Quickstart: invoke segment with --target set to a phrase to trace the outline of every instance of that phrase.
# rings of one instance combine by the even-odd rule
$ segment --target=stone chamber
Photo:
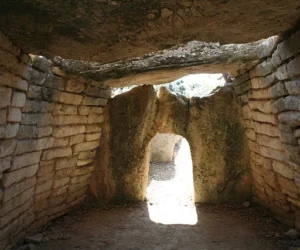
[[[148,4],[143,1],[67,1],[63,3],[26,0],[17,0],[18,4],[3,0],[0,5],[0,249],[12,249],[27,236],[40,229],[49,222],[79,208],[89,200],[95,206],[104,207],[145,201],[148,178],[151,140],[159,133],[180,135],[188,141],[192,155],[195,202],[203,204],[240,203],[248,200],[267,211],[281,223],[300,230],[300,34],[299,26],[300,10],[299,1],[264,1],[250,0],[245,3],[230,1],[173,1],[155,0]],[[170,92],[165,86],[155,91],[152,85],[164,83],[192,73],[225,73],[230,75],[230,83],[214,91],[210,96],[189,98]],[[111,88],[138,85],[128,92],[111,98]]]

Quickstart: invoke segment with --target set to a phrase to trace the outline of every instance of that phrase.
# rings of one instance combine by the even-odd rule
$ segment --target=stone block
[[[33,165],[39,163],[41,154],[42,153],[40,150],[39,152],[35,152],[23,154],[24,155],[14,156],[13,158],[11,171],[13,171],[21,168],[26,166]]]
[[[295,58],[288,63],[287,68],[288,77],[291,79],[298,77],[300,74],[300,57],[297,57]]]
[[[54,139],[50,137],[47,137],[39,139],[34,139],[28,140],[18,141],[17,146],[15,152],[16,155],[22,154],[23,153],[35,151],[39,151],[45,149],[51,148],[53,145],[53,143]]]
[[[0,88],[0,108],[4,108],[10,106],[10,102],[12,93],[12,89],[11,88],[1,87]]]
[[[86,129],[86,133],[101,132],[102,130],[102,129],[101,125],[98,125],[94,124],[92,125],[87,125]]]
[[[0,158],[2,158],[13,154],[15,148],[17,143],[16,144],[16,140],[10,139],[8,140],[4,140],[0,141]]]
[[[34,85],[30,85],[29,87],[28,94],[27,92],[28,97],[33,98],[40,100],[51,101],[58,101],[59,97],[60,91],[54,89],[38,86]]]
[[[261,76],[265,76],[269,74],[274,70],[274,66],[272,62],[272,60],[268,59],[259,64],[253,69],[250,72],[250,76],[251,78]]]
[[[53,147],[67,147],[69,144],[69,138],[55,138],[53,145]]]
[[[84,97],[83,101],[82,102],[83,105],[94,106],[106,106],[107,102],[107,99],[97,98],[88,97]]]
[[[288,160],[288,156],[284,151],[278,150],[263,146],[260,146],[260,151],[261,155],[266,157],[269,158],[279,161],[283,161],[283,162]]]
[[[276,79],[275,76],[275,74],[270,74],[270,75],[263,77],[258,77],[251,79],[252,87],[254,89],[263,89],[272,86]]]
[[[77,115],[77,106],[73,105],[57,104],[56,104],[53,110],[53,114],[56,115]]]
[[[275,125],[276,124],[276,120],[274,115],[272,114],[267,114],[256,111],[253,111],[251,114],[252,119],[255,121],[266,123],[270,123]]]
[[[101,133],[94,133],[92,134],[86,134],[86,141],[92,141],[97,140],[98,141],[100,139],[101,135]]]
[[[34,194],[34,187],[31,187],[12,199],[5,203],[2,207],[0,213],[0,217],[6,214],[11,211],[15,208],[18,207],[26,202],[32,198]]]
[[[286,194],[293,198],[299,199],[298,198],[298,196],[299,194],[297,186],[296,186],[294,181],[281,176],[282,175],[278,175],[278,181],[281,188],[283,194]]]
[[[258,134],[256,136],[256,141],[261,145],[269,147],[275,149],[281,150],[283,149],[281,143],[280,139],[277,137],[270,137],[266,135]]]
[[[84,159],[92,159],[94,158],[96,154],[96,150],[90,150],[86,151],[83,151],[79,153],[77,157],[79,157],[77,158],[81,160]]]
[[[47,173],[37,177],[37,184],[40,184],[50,180],[53,180],[54,176],[54,172],[50,172],[48,173]]]
[[[238,85],[250,79],[249,73],[247,73],[249,72],[245,73],[236,77],[234,80],[233,84],[236,85]]]
[[[25,104],[25,106],[23,110],[23,112],[37,113],[39,112],[44,113],[48,113],[52,112],[52,111],[54,107],[54,103],[43,101],[36,101],[30,100],[28,99]]]
[[[97,148],[99,146],[99,142],[97,141],[94,141],[90,142],[85,142],[74,145],[73,148],[74,152],[78,152],[82,151],[91,150]]]
[[[65,177],[65,178],[54,180],[53,185],[53,189],[59,188],[64,186],[68,184],[70,181],[70,177]]]
[[[17,196],[26,190],[34,186],[36,182],[36,178],[34,175],[33,177],[23,180],[22,182],[16,183],[12,185],[4,190],[3,201],[4,203],[13,198]]]
[[[78,109],[79,115],[88,115],[90,111],[90,107],[86,106],[79,106]]]
[[[42,56],[34,55],[29,55],[31,56],[32,64],[33,67],[38,69],[44,72],[48,72],[52,66],[53,65],[51,61]]]
[[[20,108],[10,107],[9,106],[7,120],[9,122],[20,122],[21,120],[21,112]]]
[[[66,83],[66,91],[75,93],[79,93],[83,92],[84,88],[85,90],[85,85],[82,79],[78,79],[70,78]]]
[[[105,90],[94,86],[88,85],[84,92],[87,95],[91,96],[95,96],[107,99],[111,98],[111,91],[112,90],[108,89]]]
[[[76,168],[74,172],[73,170],[72,176],[76,176],[83,175],[90,173],[92,173],[94,170],[95,169],[94,165],[87,165],[89,166],[85,166],[78,168]]]
[[[32,125],[20,125],[17,137],[20,139],[33,138],[37,137],[36,136],[36,126]]]
[[[252,99],[266,99],[270,98],[269,95],[269,93],[267,89],[262,89],[258,90],[252,90],[249,94],[249,98]]]
[[[295,175],[295,171],[289,166],[290,165],[282,162],[274,161],[273,161],[272,165],[275,172],[281,175],[286,178],[290,179],[294,179]]]
[[[54,169],[55,161],[53,160],[49,160],[51,161],[40,161],[40,166],[37,176],[42,176],[53,171]]]
[[[298,163],[299,165],[300,163],[300,147],[297,145],[293,146],[295,145],[284,144],[284,143],[282,144],[284,149],[287,153],[289,155],[290,155],[293,160],[294,161]]]
[[[44,86],[55,89],[60,90],[64,90],[64,84],[62,78],[53,74],[47,74],[47,75],[44,82],[43,86]]]
[[[299,138],[300,136],[300,127],[298,130],[297,128],[294,132],[294,136],[297,138]]]
[[[54,124],[57,125],[64,125],[81,124],[86,124],[88,122],[88,118],[85,116],[77,116],[67,115],[69,116],[63,115],[65,116],[55,116],[54,119]]]
[[[55,158],[66,157],[72,155],[72,149],[69,147],[65,147],[67,148],[61,148],[49,149],[43,152],[42,159],[45,160],[50,160]]]
[[[72,193],[73,192],[80,189],[85,187],[89,185],[90,181],[90,179],[89,179],[85,180],[85,181],[74,184],[70,184],[68,190],[68,192]]]
[[[62,103],[76,105],[82,104],[81,103],[83,99],[84,98],[80,95],[67,93],[68,92],[61,92],[59,96],[59,100],[58,101]]]
[[[300,80],[293,80],[295,81],[291,81],[285,82],[285,87],[287,91],[290,95],[300,95]]]
[[[269,97],[272,98],[276,98],[287,95],[288,93],[283,82],[279,82],[277,83],[270,88],[268,89]]]
[[[83,134],[78,134],[80,135],[75,135],[70,137],[70,141],[69,144],[72,145],[80,143],[84,141],[85,137],[85,135]]]
[[[0,172],[4,172],[6,170],[10,168],[11,158],[13,157],[10,156],[0,159]]]
[[[47,181],[41,184],[37,185],[36,186],[35,193],[37,194],[42,193],[48,191],[52,189],[53,181],[54,180],[51,180]]]
[[[11,73],[7,71],[2,72],[0,68],[0,84],[13,88],[19,90],[23,91],[27,91],[28,89],[28,83],[24,80],[19,77],[14,75]]]
[[[6,123],[7,119],[6,120],[7,116],[7,109],[3,109],[1,110],[0,111],[0,125],[2,125]]]
[[[65,186],[64,186],[60,188],[55,189],[51,191],[51,196],[56,196],[61,195],[66,193],[68,188],[68,185],[67,185]]]
[[[300,47],[299,43],[300,37],[300,32],[298,31],[291,35],[289,38],[278,44],[277,49],[281,61],[283,61],[295,55],[300,52]]]
[[[74,200],[79,197],[80,197],[85,194],[86,194],[87,190],[87,187],[84,187],[80,189],[73,192],[69,194],[67,198],[67,202],[70,202]]]
[[[300,96],[288,96],[284,98],[281,98],[272,103],[273,112],[275,113],[279,113],[281,112],[290,110],[297,111],[297,110],[300,111]]]
[[[91,159],[86,159],[84,160],[78,160],[77,162],[77,166],[80,167],[87,165],[93,162],[95,160]]]
[[[61,195],[59,196],[50,197],[49,200],[49,206],[56,206],[61,204],[64,203],[67,197],[66,195]]]
[[[26,97],[25,93],[21,92],[18,92],[14,91],[13,94],[11,104],[12,106],[22,108],[25,106],[26,98]]]
[[[72,173],[74,169],[75,168],[64,168],[60,170],[57,170],[55,173],[55,179],[59,179],[70,176]]]
[[[282,65],[277,68],[275,75],[276,73],[276,78],[279,80],[284,80],[288,79],[287,65],[285,64]]]
[[[86,127],[82,125],[76,125],[74,126],[63,126],[56,128],[53,129],[53,136],[58,138],[63,137],[65,137],[79,134],[87,132],[86,131]]]
[[[18,133],[19,128],[19,124],[17,123],[13,124],[9,123],[5,125],[4,130],[4,137],[7,138],[7,139],[16,137]]]
[[[104,108],[100,107],[92,107],[90,108],[91,112],[91,113],[100,114],[102,114],[104,110]]]
[[[21,124],[28,125],[36,125],[40,126],[51,125],[53,124],[53,116],[49,113],[34,113],[36,114],[28,113],[23,113],[22,115],[22,119]]]
[[[39,166],[40,165],[36,164],[26,167],[25,167],[15,171],[6,173],[3,175],[2,184],[4,188],[5,188],[13,184],[14,183],[19,182],[23,179],[30,177],[31,177],[36,174]]]
[[[281,142],[288,144],[296,144],[297,142],[295,138],[294,137],[292,132],[284,132],[280,131],[280,138]]]
[[[249,104],[249,107],[253,110],[259,110],[259,111],[267,114],[272,113],[272,105],[270,101],[249,101],[248,106]]]
[[[287,124],[293,127],[300,126],[300,112],[298,111],[287,111],[289,112],[284,112],[279,114],[278,117],[279,121],[284,124]]]
[[[73,168],[75,167],[77,162],[77,157],[75,156],[71,156],[73,157],[63,158],[56,161],[55,169],[58,170],[69,168]]]
[[[239,85],[235,85],[234,88],[234,92],[235,90],[236,95],[239,95],[244,93],[251,89],[251,81],[249,80]]]
[[[40,127],[36,128],[36,135],[38,138],[48,136],[52,134],[52,132],[53,128],[51,126],[48,126],[44,127]]]
[[[102,123],[104,120],[104,116],[99,114],[90,113],[88,116],[88,122],[89,124],[96,123]]]

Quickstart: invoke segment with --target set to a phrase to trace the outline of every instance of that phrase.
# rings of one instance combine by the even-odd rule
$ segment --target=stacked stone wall
[[[300,118],[300,30],[280,42],[271,56],[248,72],[238,77],[234,80],[234,87],[237,94],[243,110],[243,114],[244,124],[247,129],[247,134],[251,156],[251,165],[255,187],[255,199],[272,210],[276,217],[283,222],[296,227],[300,230]]]
[[[4,35],[0,34],[0,249],[8,247],[24,237],[28,233],[40,227],[49,221],[65,213],[80,203],[85,199],[91,175],[94,169],[94,157],[100,141],[103,116],[102,112],[110,95],[110,90],[100,85],[100,83],[65,75],[57,69],[53,68],[51,62],[40,56],[29,56],[23,53],[10,42]]]

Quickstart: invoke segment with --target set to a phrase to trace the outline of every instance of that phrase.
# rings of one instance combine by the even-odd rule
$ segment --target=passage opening
[[[169,134],[158,134],[153,139],[151,143],[150,163],[149,174],[149,179],[147,191],[147,199],[149,216],[152,221],[163,224],[178,224],[193,225],[197,223],[197,217],[196,208],[194,202],[194,194],[193,171],[192,161],[190,149],[188,141],[181,136]]]

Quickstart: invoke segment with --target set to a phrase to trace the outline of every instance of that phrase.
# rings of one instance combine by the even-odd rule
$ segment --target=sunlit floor
[[[192,160],[189,145],[186,139],[182,138],[177,148],[177,153],[173,163],[164,163],[158,164],[152,163],[150,167],[149,178],[149,183],[147,191],[147,195],[149,216],[152,221],[163,224],[174,224],[193,225],[197,223],[197,217],[196,208],[194,202],[194,188],[193,183]]]

